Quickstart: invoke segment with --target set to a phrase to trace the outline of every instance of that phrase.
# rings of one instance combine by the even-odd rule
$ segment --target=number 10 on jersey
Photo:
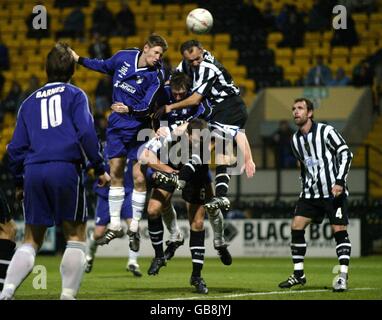
[[[56,127],[62,124],[62,115],[61,100],[61,96],[59,95],[54,95],[48,99],[42,99],[41,102],[41,128],[44,129],[48,129],[49,127],[48,121],[49,122],[51,127]]]

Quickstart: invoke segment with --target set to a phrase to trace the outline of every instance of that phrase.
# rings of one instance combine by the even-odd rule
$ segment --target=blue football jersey
[[[21,104],[13,137],[7,148],[10,159],[10,168],[13,175],[17,177],[22,175],[24,166],[29,164],[56,161],[83,163],[86,155],[97,175],[104,173],[104,163],[94,125],[94,121],[90,111],[87,95],[79,88],[68,83],[56,82],[47,84],[33,93]]]
[[[132,128],[138,127],[146,120],[151,108],[155,101],[157,93],[163,85],[164,75],[160,65],[153,67],[147,67],[139,68],[137,63],[142,52],[138,49],[128,49],[119,51],[109,59],[104,60],[84,58],[79,58],[79,63],[90,69],[111,75],[113,84],[113,102],[121,102],[131,109],[131,113],[127,114],[111,113],[109,120],[109,124],[114,128],[119,128],[123,129],[127,127]]]
[[[207,120],[212,110],[210,102],[206,98],[197,106],[188,107],[181,109],[173,110],[169,113],[165,114],[161,120],[162,121],[168,121],[168,125],[170,126],[174,124],[180,124],[191,120],[198,117]],[[170,86],[166,85],[160,92],[158,96],[158,102],[157,100],[158,105],[165,105],[175,103],[176,101],[172,94]],[[191,91],[188,95],[191,95]]]

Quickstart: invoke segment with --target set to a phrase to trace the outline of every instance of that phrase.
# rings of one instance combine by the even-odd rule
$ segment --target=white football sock
[[[138,265],[138,264],[137,260],[139,256],[139,252],[136,252],[132,250],[129,250],[129,254],[128,265],[134,264],[132,265]]]
[[[89,238],[89,243],[87,247],[87,259],[94,259],[96,251],[97,251],[98,246],[95,239],[94,238],[94,233],[92,232]]]
[[[62,290],[61,299],[66,300],[75,299],[82,279],[86,264],[85,252],[86,250],[86,243],[77,241],[68,241],[64,254],[61,261],[60,270],[62,278]]]
[[[343,273],[348,273],[348,266],[346,265],[340,265],[340,272]]]
[[[302,270],[303,272],[304,268],[304,262],[297,262],[299,263],[294,263],[294,270],[296,271],[300,271]]]
[[[121,229],[121,220],[120,216],[125,194],[124,187],[110,187],[109,194],[109,201],[108,199],[109,205],[110,221],[109,228],[112,230],[117,230]]]
[[[181,232],[179,227],[177,223],[177,214],[175,209],[171,203],[170,206],[169,206],[163,210],[162,214],[162,218],[164,223],[170,234],[170,241],[176,241],[178,238],[178,236]]]
[[[129,230],[132,232],[138,232],[139,221],[141,220],[145,205],[146,197],[146,191],[142,192],[137,191],[133,188],[132,199],[132,207],[133,215],[132,219],[130,223]]]
[[[213,230],[213,234],[214,244],[215,247],[220,246],[225,244],[224,233],[224,218],[222,213],[220,209],[208,213],[208,217]]]
[[[34,265],[35,260],[36,252],[32,245],[27,243],[24,243],[17,249],[9,265],[4,283],[3,291],[0,296],[0,300],[12,298],[16,290],[22,282],[29,274],[32,270]]]

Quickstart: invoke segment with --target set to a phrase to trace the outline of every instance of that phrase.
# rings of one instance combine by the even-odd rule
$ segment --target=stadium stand
[[[232,74],[236,83],[249,95],[258,96],[262,89],[269,87],[286,87],[303,84],[303,79],[315,62],[315,57],[321,54],[333,73],[341,66],[344,70],[346,75],[352,79],[355,68],[363,61],[369,61],[372,69],[376,63],[375,55],[382,47],[381,33],[382,13],[382,1],[376,1],[378,8],[377,12],[353,12],[352,16],[360,40],[358,46],[348,47],[331,47],[330,42],[333,36],[332,29],[304,32],[303,46],[295,48],[279,48],[278,44],[283,40],[283,35],[276,25],[270,26],[264,22],[263,15],[267,7],[266,0],[242,1],[227,1],[212,0],[207,2],[193,0],[131,0],[128,4],[135,17],[136,34],[126,37],[111,35],[108,39],[112,52],[128,47],[139,47],[150,32],[157,32],[164,35],[168,41],[170,48],[166,54],[172,67],[176,66],[180,60],[179,47],[182,42],[192,37],[201,41],[205,48],[211,50],[222,62]],[[3,41],[10,51],[10,70],[1,72],[6,79],[3,91],[3,97],[8,93],[13,80],[17,80],[24,91],[28,85],[28,80],[32,74],[36,75],[43,83],[45,79],[44,66],[45,56],[56,40],[55,33],[62,29],[64,21],[73,8],[65,8],[55,7],[55,1],[51,0],[42,1],[49,13],[51,34],[49,38],[33,39],[27,37],[27,26],[25,22],[35,4],[32,0],[18,0],[12,1],[0,0],[0,31]],[[186,28],[185,21],[188,12],[198,7],[204,7],[212,12],[214,19],[214,27],[209,34],[191,35]],[[59,39],[69,42],[80,55],[87,56],[91,37],[92,15],[96,5],[95,1],[87,1],[81,10],[85,15],[85,39]],[[380,172],[378,165],[382,161],[380,152],[375,150],[382,150],[381,116],[363,143],[371,145],[370,157],[371,169]],[[94,92],[101,75],[78,66],[73,82],[88,93],[93,105],[95,97]],[[5,147],[12,135],[16,115],[6,113],[1,128],[0,158],[4,156]],[[272,1],[272,8],[276,19],[286,4],[294,4],[298,11],[307,14],[313,5],[313,1],[291,0]],[[381,176],[376,173],[370,173],[370,191],[373,197],[380,198],[382,194]],[[358,148],[354,162],[358,165],[365,165],[365,148]],[[120,0],[107,1],[107,6],[114,15],[120,11]]]

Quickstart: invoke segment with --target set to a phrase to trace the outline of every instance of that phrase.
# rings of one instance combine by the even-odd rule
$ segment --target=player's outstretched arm
[[[193,93],[193,94],[185,99],[178,102],[174,103],[170,105],[166,105],[166,113],[168,113],[172,111],[173,110],[182,109],[188,107],[195,107],[199,106],[199,105],[203,99],[203,96],[196,92]]]
[[[122,50],[118,52],[114,55],[108,59],[104,60],[100,59],[92,59],[84,57],[79,56],[73,49],[69,48],[70,51],[76,63],[80,64],[89,69],[103,73],[110,74],[108,75],[113,75],[114,72],[116,67],[116,64],[119,60],[123,54]]]
[[[240,151],[244,156],[244,169],[248,178],[250,178],[254,176],[256,170],[256,166],[253,160],[252,155],[251,149],[247,138],[244,132],[238,131],[235,138]]]
[[[154,152],[146,148],[142,151],[142,152],[139,158],[139,160],[142,164],[146,164],[153,169],[156,170],[168,173],[175,173],[178,171],[160,161]]]

